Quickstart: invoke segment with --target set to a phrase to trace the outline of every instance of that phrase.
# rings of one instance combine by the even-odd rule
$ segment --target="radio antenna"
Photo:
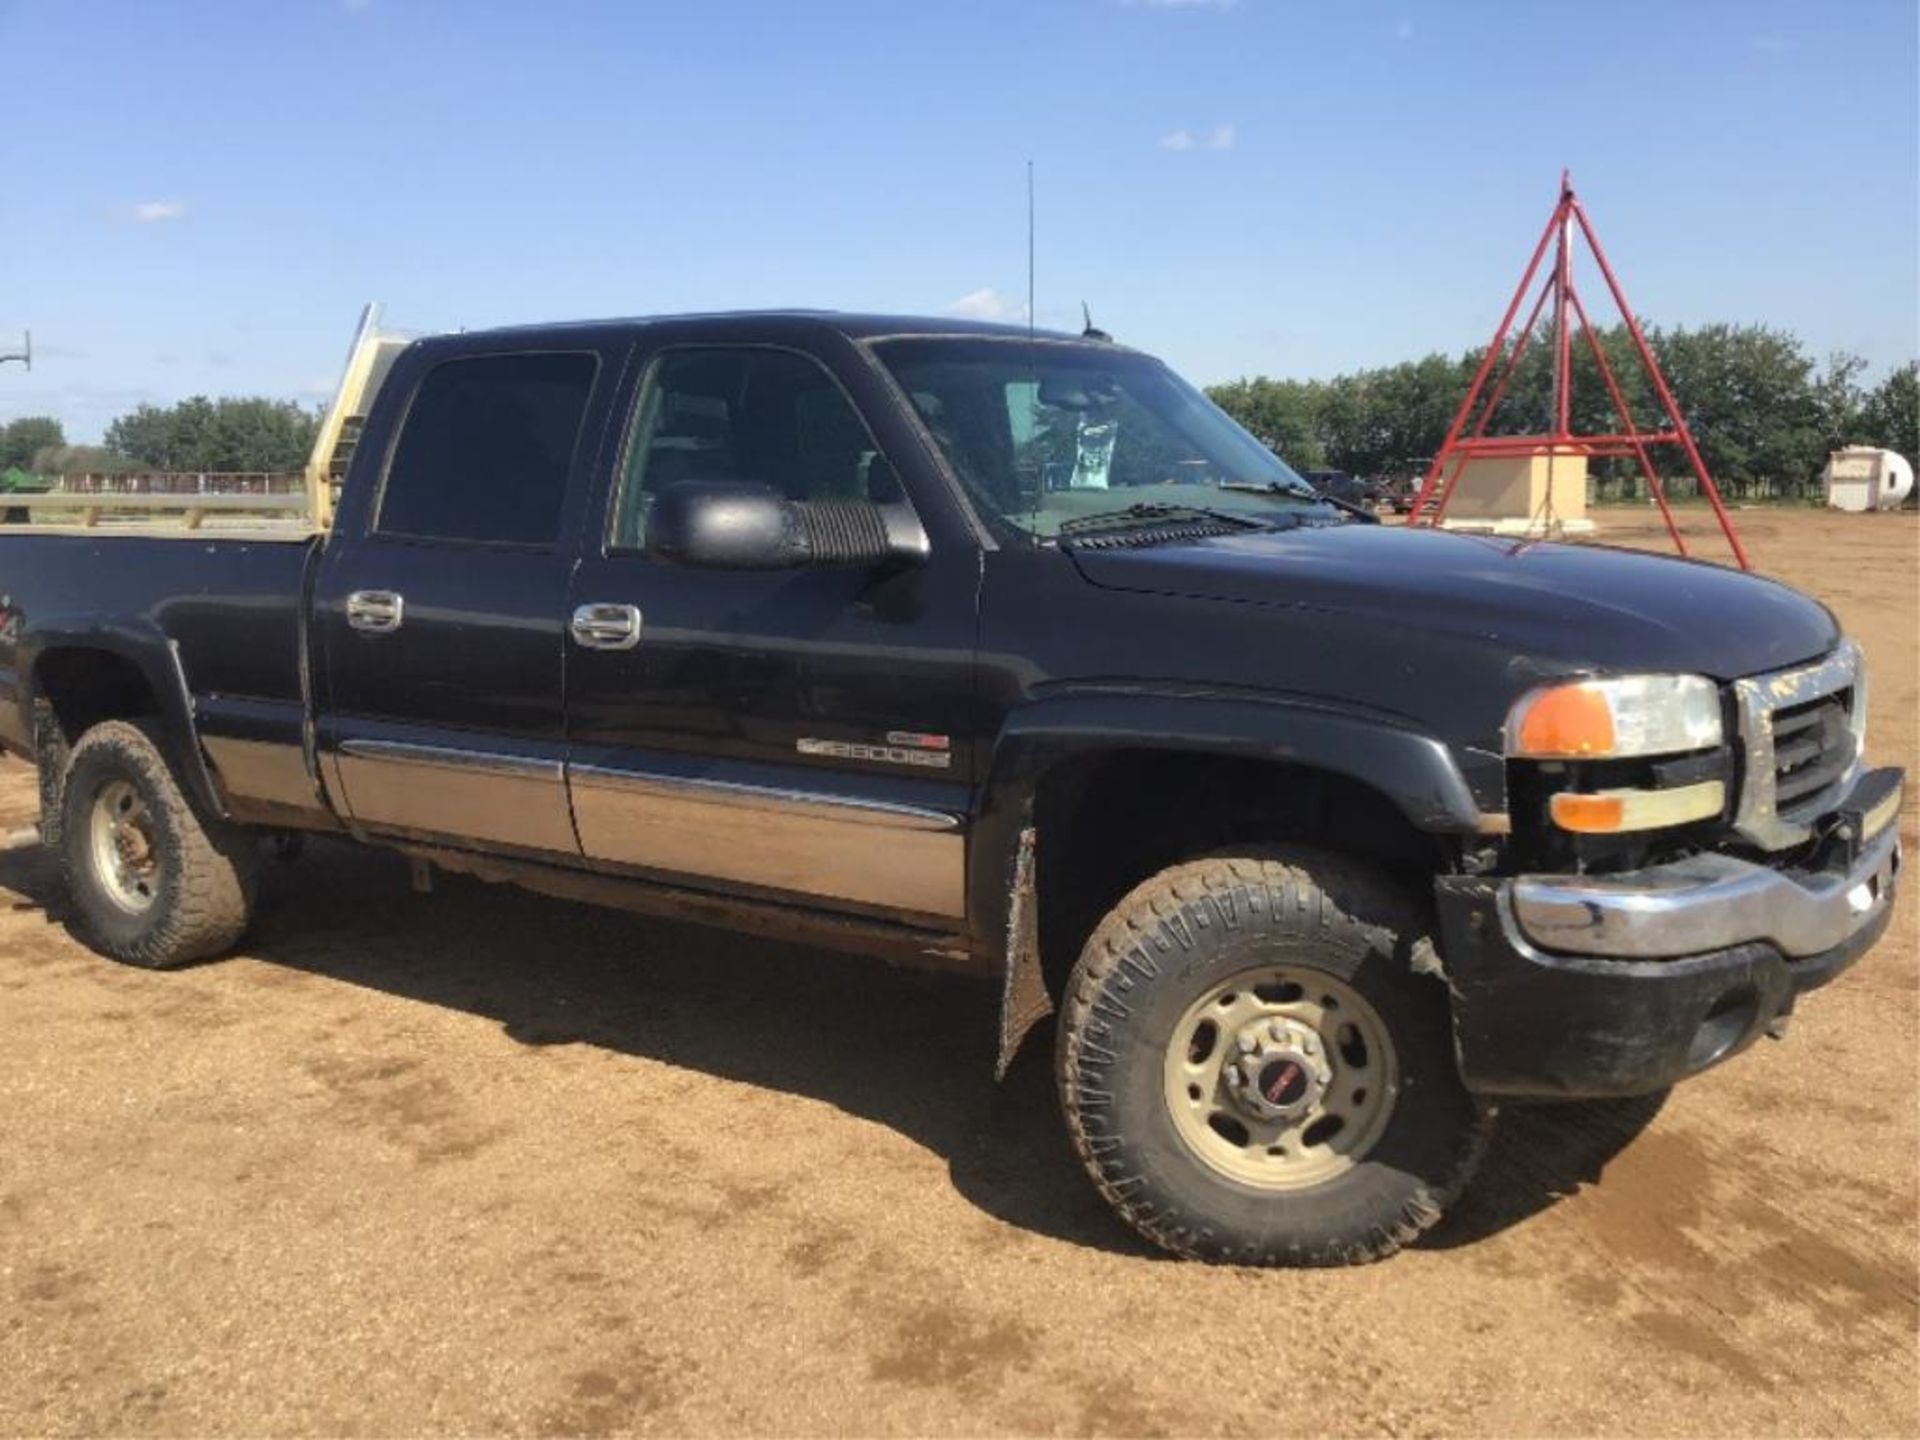
[[[1033,159],[1027,160],[1027,269],[1027,312],[1029,343],[1027,354],[1028,377],[1036,410],[1039,391],[1037,379],[1035,332],[1035,190]],[[1037,535],[1046,482],[1043,468],[1035,477],[1030,528]]]
[[[1027,315],[1030,341],[1034,339],[1035,325],[1035,196],[1034,163],[1030,158],[1027,162],[1027,219],[1028,223],[1027,268]]]

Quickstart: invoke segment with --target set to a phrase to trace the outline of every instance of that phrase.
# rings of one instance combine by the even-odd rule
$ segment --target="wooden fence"
[[[47,491],[15,491],[0,496],[7,523],[35,522],[95,527],[109,514],[143,518],[177,514],[187,530],[198,530],[208,516],[255,516],[276,521],[312,521],[312,504],[305,477],[297,473],[158,472],[127,474],[90,474],[59,477]]]

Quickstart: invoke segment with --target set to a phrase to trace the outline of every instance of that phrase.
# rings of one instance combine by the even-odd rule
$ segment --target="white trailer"
[[[1913,490],[1914,474],[1911,463],[1894,451],[1866,446],[1849,446],[1833,451],[1823,472],[1828,506],[1843,511],[1862,512],[1896,509]]]

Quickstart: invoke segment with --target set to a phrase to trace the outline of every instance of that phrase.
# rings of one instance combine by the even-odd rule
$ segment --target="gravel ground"
[[[502,1432],[1221,1433],[1227,1432],[1917,1434],[1916,891],[1887,939],[1863,965],[1803,1007],[1791,1033],[1651,1104],[1509,1111],[1487,1167],[1456,1213],[1421,1245],[1387,1264],[1333,1272],[1238,1272],[1159,1259],[1110,1220],[1066,1154],[1039,1046],[1001,1087],[990,1081],[992,1006],[978,989],[833,956],[590,910],[451,878],[417,898],[395,858],[324,845],[275,878],[257,932],[237,959],[163,976],[113,967],[70,939],[54,867],[27,844],[0,855],[0,1432],[158,1434]],[[1822,595],[1869,647],[1877,756],[1915,764],[1917,541],[1914,518],[1755,514],[1743,528],[1760,567]],[[32,823],[31,774],[11,762],[0,773],[0,832]],[[1659,545],[1643,514],[1603,515],[1607,539]]]

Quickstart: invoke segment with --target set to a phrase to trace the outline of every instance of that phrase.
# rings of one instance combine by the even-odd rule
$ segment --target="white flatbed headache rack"
[[[334,398],[320,424],[305,473],[315,530],[329,529],[337,496],[370,408],[396,357],[414,337],[380,330],[382,311],[379,302],[369,302],[363,309]]]
[[[395,358],[412,338],[380,329],[381,306],[376,301],[364,306],[333,400],[319,424],[308,463],[298,475],[146,475],[78,478],[78,488],[0,495],[0,531],[29,528],[34,532],[199,538],[211,535],[267,541],[303,541],[330,528],[338,489],[370,407]]]

